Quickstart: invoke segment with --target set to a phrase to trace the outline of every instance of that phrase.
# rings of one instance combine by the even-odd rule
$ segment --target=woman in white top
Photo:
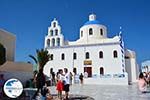
[[[143,93],[145,93],[147,90],[147,83],[143,74],[144,73],[140,73],[138,82],[139,90]]]

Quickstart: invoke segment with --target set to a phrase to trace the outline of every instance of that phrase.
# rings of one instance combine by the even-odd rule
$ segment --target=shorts
[[[64,85],[64,90],[65,92],[69,92],[69,84],[65,84],[67,85]]]

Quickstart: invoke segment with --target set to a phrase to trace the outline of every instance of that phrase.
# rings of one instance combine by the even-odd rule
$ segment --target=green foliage
[[[38,64],[38,62],[36,58],[32,55],[29,55],[30,58],[33,59],[36,64]]]
[[[45,64],[49,61],[50,57],[50,55],[49,55],[47,50],[41,49],[40,51],[39,49],[37,50],[36,51],[37,54],[35,58],[33,55],[29,55],[30,58],[34,60],[35,63],[39,66],[39,70],[42,69],[43,70]]]
[[[39,65],[39,69],[43,69],[45,64],[49,61],[50,57],[50,55],[49,55],[47,50],[42,49],[40,50],[36,50],[38,63]]]
[[[4,64],[6,61],[6,51],[3,45],[0,43],[0,65]]]

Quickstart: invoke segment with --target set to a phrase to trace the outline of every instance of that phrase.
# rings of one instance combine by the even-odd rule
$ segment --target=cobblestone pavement
[[[69,100],[94,100],[94,99],[88,96],[82,95],[75,95],[71,94],[69,97]],[[57,94],[53,95],[53,100],[61,100],[55,95]],[[63,97],[64,99],[64,94]]]
[[[116,86],[112,85],[114,86],[106,85],[108,86],[104,85],[82,85],[76,84],[71,86],[70,87],[70,94],[77,95],[83,95],[91,97],[95,99],[96,100],[150,100],[150,92],[148,93],[141,93],[138,89],[137,85],[135,84],[127,86]],[[53,87],[50,87],[52,95],[53,94],[57,94],[56,87],[52,86]],[[150,88],[148,88],[148,91],[150,91]],[[75,99],[78,100],[82,100],[82,99]],[[83,100],[86,100],[84,98]],[[86,99],[88,100],[89,100],[91,99]]]

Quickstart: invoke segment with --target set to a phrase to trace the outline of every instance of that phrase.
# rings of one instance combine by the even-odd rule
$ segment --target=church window
[[[60,38],[57,38],[57,46],[60,46]]]
[[[53,36],[53,30],[50,30],[50,35]]]
[[[56,27],[56,22],[54,22],[53,25],[53,27]]]
[[[50,45],[50,39],[47,39],[47,47],[51,46]]]
[[[53,37],[52,42],[52,46],[55,46],[55,39]]]
[[[123,72],[126,72],[124,71],[126,70],[122,69]]]
[[[116,49],[114,52],[113,50],[113,54],[114,58],[117,58],[118,56]]]
[[[58,29],[55,29],[55,35],[58,35]]]
[[[61,60],[65,60],[65,55],[66,54],[62,53],[61,58]]]
[[[100,29],[100,35],[103,35],[103,29]]]
[[[73,53],[73,58],[74,60],[77,59],[77,54],[75,53]]]
[[[53,58],[53,54],[50,55],[50,60],[53,60],[54,56]]]
[[[104,68],[102,67],[100,67],[100,75],[104,75]]]
[[[85,58],[88,59],[90,58],[89,52],[86,52]]]
[[[93,31],[91,27],[89,30],[89,35],[93,35]]]
[[[99,53],[99,58],[103,58],[103,52],[101,50]]]
[[[73,70],[73,71],[76,76],[77,72],[77,68],[74,67]]]
[[[83,31],[81,31],[81,37],[83,37]]]

